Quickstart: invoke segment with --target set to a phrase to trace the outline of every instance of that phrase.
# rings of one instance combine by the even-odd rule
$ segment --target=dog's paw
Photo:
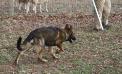
[[[58,50],[54,53],[58,54],[62,52],[64,52],[65,49],[61,50],[56,49]]]

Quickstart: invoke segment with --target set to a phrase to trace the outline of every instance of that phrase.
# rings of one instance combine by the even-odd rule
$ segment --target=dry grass
[[[94,17],[89,15],[85,16],[78,14],[69,15],[65,14],[62,14],[58,15],[43,16],[37,15],[17,15],[13,17],[7,17],[1,18],[0,23],[0,73],[4,73],[6,74],[13,73],[13,72],[17,74],[32,74],[30,73],[38,74],[42,73],[43,74],[120,74],[122,73],[121,68],[122,70],[122,57],[121,59],[122,53],[122,27],[122,23],[121,18],[122,20],[122,15],[120,14],[115,14],[111,15],[110,20],[110,25],[112,25],[112,27],[108,30],[101,32],[97,32],[93,31]],[[43,26],[48,26],[50,25],[55,26],[62,27],[67,23],[69,23],[74,26],[74,30],[76,34],[77,38],[77,42],[71,44],[67,42],[62,46],[66,49],[64,53],[60,53],[60,58],[59,60],[55,60],[51,58],[48,54],[48,58],[46,55],[45,57],[49,60],[51,60],[47,63],[38,62],[37,57],[34,57],[35,54],[30,51],[30,52],[25,53],[31,55],[29,56],[22,56],[19,62],[19,66],[13,66],[12,64],[14,61],[17,54],[16,45],[16,40],[17,40],[19,36],[26,37],[30,31],[36,28]]]

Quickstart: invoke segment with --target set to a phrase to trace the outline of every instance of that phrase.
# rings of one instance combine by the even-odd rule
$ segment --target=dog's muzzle
[[[68,38],[68,41],[71,43],[73,43],[74,40],[75,42],[76,38],[77,37],[70,37],[72,38]]]

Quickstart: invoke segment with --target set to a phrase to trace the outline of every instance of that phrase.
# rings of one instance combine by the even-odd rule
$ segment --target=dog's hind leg
[[[36,11],[37,8],[37,4],[33,4],[33,10],[36,14],[37,10]]]
[[[40,11],[42,14],[42,5],[40,3]]]
[[[25,51],[20,51],[17,56],[15,60],[15,64],[18,64],[20,57],[24,52],[28,50],[28,49],[23,50]]]
[[[46,8],[46,12],[48,12],[48,6],[47,1],[45,4]]]
[[[19,3],[19,9],[20,11],[22,7],[22,3]]]
[[[49,62],[47,60],[42,57],[42,54],[45,49],[44,43],[45,45],[44,40],[44,39],[39,40],[37,39],[35,40],[37,41],[36,44],[37,42],[36,49],[37,51],[38,49],[37,53],[38,55],[38,59],[42,61],[43,62]]]
[[[19,52],[15,60],[15,64],[18,64],[18,62],[20,58],[21,55],[25,53],[23,52],[25,52],[30,49],[32,48],[31,42],[30,44],[29,42],[23,45],[20,46],[25,50],[23,50],[19,51]]]

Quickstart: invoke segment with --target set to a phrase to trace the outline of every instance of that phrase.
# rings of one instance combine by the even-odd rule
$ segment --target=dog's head
[[[66,41],[70,41],[68,42],[73,43],[71,42],[76,40],[75,34],[73,32],[73,27],[71,25],[67,24],[66,23],[65,29],[67,36],[66,34],[67,38],[66,36]]]

